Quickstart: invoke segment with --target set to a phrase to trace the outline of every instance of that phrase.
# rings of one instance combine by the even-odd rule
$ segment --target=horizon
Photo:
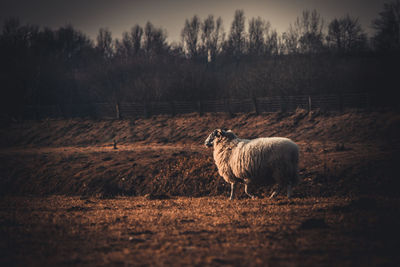
[[[209,0],[200,2],[196,1],[173,0],[167,1],[154,0],[142,1],[130,1],[122,0],[111,2],[104,0],[90,0],[80,4],[77,0],[69,1],[58,1],[40,0],[33,3],[26,0],[19,0],[13,1],[7,0],[1,2],[0,14],[1,24],[6,19],[12,17],[18,18],[22,24],[32,24],[41,27],[48,27],[54,30],[66,25],[71,25],[95,41],[100,28],[106,28],[111,31],[113,39],[121,39],[123,32],[128,31],[137,24],[143,27],[148,20],[156,26],[167,32],[167,43],[172,44],[181,42],[180,34],[184,25],[185,19],[189,19],[196,15],[203,21],[208,15],[212,15],[216,18],[222,17],[224,30],[228,34],[235,10],[243,9],[246,19],[246,30],[251,17],[259,17],[271,23],[271,27],[281,34],[301,15],[303,11],[316,9],[323,19],[325,28],[332,19],[342,17],[348,14],[352,17],[358,18],[363,29],[370,38],[373,33],[372,22],[383,8],[383,4],[388,1],[382,0],[370,1],[366,3],[360,0],[340,1],[326,0],[328,1],[308,0],[298,4],[295,0],[278,1],[274,0],[264,1],[260,0],[242,1],[237,0],[233,1],[223,0],[216,2]]]

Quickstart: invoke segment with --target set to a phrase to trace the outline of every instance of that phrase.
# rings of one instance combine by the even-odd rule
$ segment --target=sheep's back
[[[272,137],[270,138],[259,138],[251,140],[244,140],[238,144],[236,148],[232,152],[230,163],[233,174],[238,178],[262,181],[265,183],[274,182],[272,177],[274,172],[281,171],[288,168],[297,168],[298,156],[298,146],[292,141],[290,139],[277,137]],[[272,181],[267,181],[266,179],[270,179]]]

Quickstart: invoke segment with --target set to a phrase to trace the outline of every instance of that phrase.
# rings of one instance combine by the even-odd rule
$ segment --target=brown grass
[[[0,126],[0,147],[31,146],[37,147],[96,146],[111,145],[115,139],[120,144],[167,144],[175,146],[178,144],[201,145],[205,138],[213,129],[225,127],[231,129],[242,138],[250,138],[262,136],[285,136],[297,141],[316,141],[356,143],[374,140],[383,136],[389,139],[397,138],[400,127],[400,115],[396,112],[363,112],[351,111],[343,113],[325,113],[315,110],[311,115],[300,109],[292,113],[273,113],[256,116],[252,114],[240,114],[232,118],[224,114],[206,114],[201,117],[195,114],[179,115],[175,117],[163,116],[156,116],[149,119],[98,120],[80,119],[58,120],[44,120],[39,122],[29,121]]]
[[[296,113],[255,115],[244,114],[231,118],[222,115],[184,115],[173,118],[162,116],[146,119],[114,121],[64,120],[19,123],[3,126],[0,130],[0,244],[0,265],[128,265],[261,266],[274,265],[335,266],[394,265],[400,259],[394,248],[399,246],[399,232],[394,215],[399,212],[399,183],[397,171],[400,136],[400,116],[393,112],[314,113],[310,116],[300,109]],[[259,197],[256,201],[245,198],[242,186],[238,201],[228,201],[229,187],[218,175],[210,151],[202,144],[209,132],[218,127],[232,128],[240,137],[250,138],[260,136],[288,136],[300,145],[300,175],[303,181],[295,188],[294,199],[289,201],[282,197],[272,201],[266,198],[272,188],[252,188]],[[114,139],[118,149],[113,149]]]
[[[118,150],[114,150],[111,145],[107,147],[71,147],[15,149],[8,149],[0,152],[0,161],[4,164],[0,170],[3,175],[0,192],[7,195],[12,194],[24,195],[28,194],[39,195],[59,194],[70,195],[85,195],[101,197],[126,196],[142,196],[149,193],[179,196],[213,196],[229,194],[229,186],[218,175],[210,150],[200,145],[187,147],[155,144],[151,145],[132,145],[120,146]],[[295,197],[315,196],[344,196],[376,193],[374,194],[392,195],[397,193],[397,189],[390,184],[395,173],[395,159],[392,151],[387,151],[371,144],[348,144],[346,151],[337,151],[337,143],[315,142],[299,143],[301,152],[300,159],[300,174],[302,181],[295,190]],[[271,188],[258,188],[258,196],[267,196]]]
[[[354,199],[333,197],[329,198],[295,198],[289,201],[283,198],[272,200],[263,199],[253,200],[248,199],[228,201],[223,197],[213,197],[191,198],[182,197],[165,200],[149,200],[143,197],[126,197],[104,200],[88,198],[54,196],[43,198],[18,198],[14,197],[2,199],[0,208],[2,232],[1,253],[2,265],[68,265],[72,264],[85,265],[136,265],[210,266],[220,265],[249,266],[284,265],[321,266],[366,266],[392,264],[400,259],[398,255],[394,253],[399,244],[399,232],[397,222],[393,220],[392,214],[399,211],[399,202],[383,198],[374,199],[368,198]]]

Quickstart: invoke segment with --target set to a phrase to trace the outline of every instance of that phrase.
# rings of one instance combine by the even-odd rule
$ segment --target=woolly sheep
[[[205,146],[214,148],[213,155],[219,174],[223,177],[225,181],[231,184],[231,189],[230,200],[234,198],[235,189],[237,183],[245,183],[245,192],[249,197],[254,198],[248,191],[248,184],[278,184],[278,188],[271,194],[270,198],[274,197],[282,188],[286,187],[287,191],[287,196],[289,199],[292,192],[292,187],[298,183],[298,165],[299,151],[298,147],[294,142],[287,138],[280,137],[260,138],[250,140],[238,138],[231,130],[227,130],[215,129],[208,137],[205,141]]]

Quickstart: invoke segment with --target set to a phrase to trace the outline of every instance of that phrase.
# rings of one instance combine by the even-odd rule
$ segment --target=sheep
[[[279,137],[259,138],[250,140],[238,138],[231,130],[216,129],[209,135],[204,144],[208,147],[213,147],[213,154],[214,160],[217,166],[219,175],[227,182],[231,184],[230,200],[234,199],[235,189],[237,183],[244,183],[245,187],[245,193],[252,198],[256,197],[248,192],[248,188],[249,184],[278,184],[277,189],[271,194],[270,199],[278,194],[281,188],[287,187],[287,197],[290,198],[292,191],[292,187],[298,183],[298,168],[299,150],[297,145],[291,140],[287,138]]]

